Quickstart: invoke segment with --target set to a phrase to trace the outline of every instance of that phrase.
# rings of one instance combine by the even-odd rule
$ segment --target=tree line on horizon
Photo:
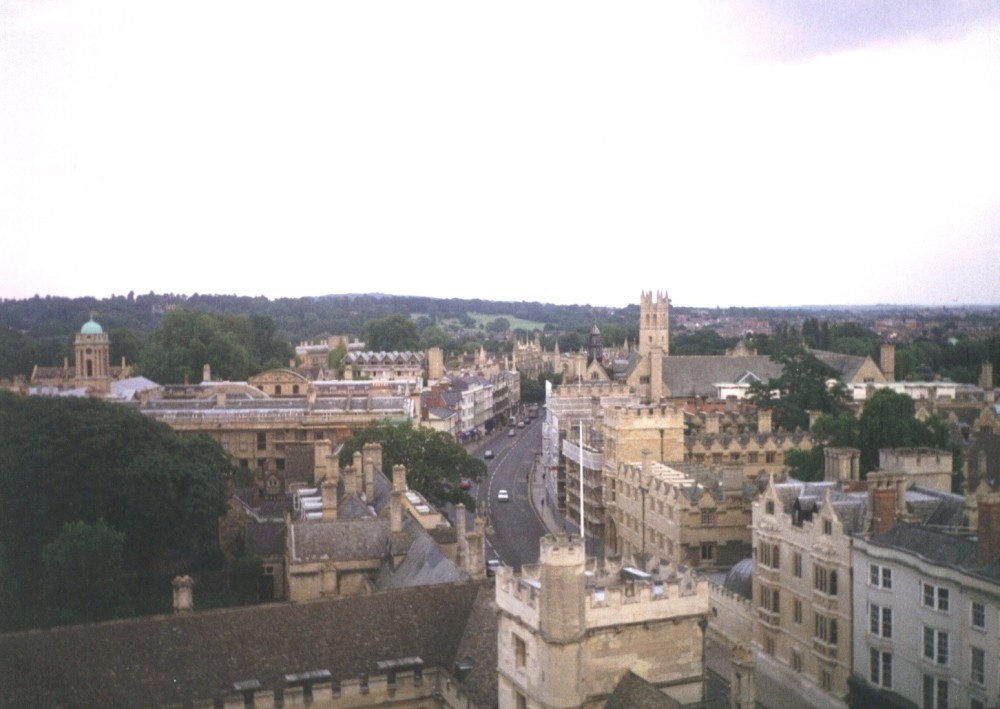
[[[514,339],[539,339],[548,351],[557,344],[564,354],[586,347],[592,325],[598,324],[605,348],[637,342],[639,309],[637,303],[618,309],[462,299],[362,295],[270,300],[263,297],[205,295],[131,294],[104,299],[45,297],[0,301],[0,377],[29,376],[34,365],[59,366],[66,357],[72,360],[73,336],[92,314],[110,335],[112,365],[124,358],[142,375],[164,384],[199,380],[205,362],[221,377],[240,380],[267,368],[288,366],[298,342],[341,333],[364,339],[368,348],[377,351],[422,350],[437,346],[454,356],[476,352],[480,347],[500,355],[511,352]],[[809,316],[802,320],[802,310],[729,308],[713,313],[772,318],[770,334],[748,334],[745,341],[761,355],[778,354],[789,344],[878,359],[880,337],[862,322]],[[995,374],[1000,374],[1000,334],[980,339],[955,335],[954,320],[933,326],[919,339],[896,346],[897,379],[931,379],[938,376],[969,384],[977,381],[983,361],[993,361]],[[689,330],[677,325],[671,329],[671,355],[721,355],[739,343],[740,337],[727,337],[710,327]],[[541,324],[533,330],[510,329],[513,318]],[[967,316],[982,321],[986,316],[977,310]],[[695,309],[672,308],[678,315]],[[479,323],[469,313],[479,313]]]

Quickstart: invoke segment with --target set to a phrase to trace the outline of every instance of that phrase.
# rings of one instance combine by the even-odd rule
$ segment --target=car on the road
[[[498,559],[488,559],[486,566],[486,570],[487,576],[494,576],[498,568],[502,566],[502,562]]]
[[[497,500],[500,502],[508,502],[510,498],[509,497],[509,492],[505,489],[499,489],[497,493]]]
[[[494,458],[494,454],[493,450],[489,449],[484,452],[484,458],[488,460]]]
[[[512,428],[508,430],[508,437],[515,437],[516,435],[516,430]]]

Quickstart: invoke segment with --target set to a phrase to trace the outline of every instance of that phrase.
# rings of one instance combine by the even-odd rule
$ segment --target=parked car
[[[508,430],[508,437],[515,437],[516,435],[516,430],[512,428]]]
[[[494,454],[493,450],[489,449],[484,452],[484,458],[488,460],[494,458]]]
[[[499,489],[497,495],[497,500],[500,502],[509,502],[509,492],[505,489]]]

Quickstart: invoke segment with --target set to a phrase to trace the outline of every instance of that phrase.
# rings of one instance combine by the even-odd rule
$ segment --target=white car
[[[508,502],[510,498],[509,497],[509,492],[505,489],[499,489],[497,493],[497,500],[500,502]]]

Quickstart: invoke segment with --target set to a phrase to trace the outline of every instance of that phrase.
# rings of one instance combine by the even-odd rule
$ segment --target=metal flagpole
[[[584,516],[584,464],[583,435],[583,422],[581,419],[579,433],[580,469],[579,468],[580,478],[580,536],[585,545]]]

